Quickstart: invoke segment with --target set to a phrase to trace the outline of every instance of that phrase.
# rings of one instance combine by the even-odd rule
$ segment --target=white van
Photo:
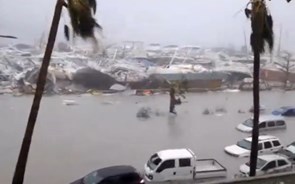
[[[262,154],[271,153],[277,152],[283,148],[284,148],[283,144],[281,142],[277,137],[269,135],[260,135],[258,139],[258,154]],[[225,152],[232,156],[241,157],[245,157],[250,156],[252,140],[252,137],[247,137],[237,142],[236,144],[228,146],[224,148]]]
[[[280,116],[268,115],[260,115],[259,120],[259,130],[262,131],[272,130],[279,129],[285,129],[286,127],[286,123],[284,117]],[[253,118],[250,118],[245,121],[237,126],[236,128],[240,131],[249,133],[252,132],[253,126]]]

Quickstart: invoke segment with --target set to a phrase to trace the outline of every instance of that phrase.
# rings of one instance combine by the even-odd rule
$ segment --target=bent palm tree
[[[254,116],[253,121],[252,140],[250,162],[250,176],[256,176],[256,169],[258,150],[258,144],[259,130],[258,126],[259,120],[259,85],[260,63],[260,54],[266,50],[264,49],[265,41],[268,45],[271,52],[273,48],[273,29],[272,31],[273,24],[272,17],[267,10],[266,5],[264,0],[251,0],[249,4],[251,4],[251,10],[246,8],[245,11],[247,18],[251,18],[251,22],[252,32],[250,39],[251,46],[254,54],[254,71],[253,90]]]
[[[37,83],[37,86],[28,121],[20,152],[17,163],[12,183],[15,184],[21,184],[23,183],[26,167],[26,165],[30,148],[33,133],[42,97],[46,80],[48,68],[56,37],[59,23],[62,10],[62,7],[66,5],[64,0],[57,0],[53,19],[46,49],[40,71]],[[88,28],[85,29],[80,26],[86,24],[82,21],[88,21],[85,19],[78,19],[78,30],[81,30],[79,36],[85,36],[84,31],[88,30]],[[76,9],[76,14],[80,16],[87,17],[87,16],[83,15],[87,13],[79,9]],[[83,4],[85,9],[90,9],[91,6],[94,7],[93,3]],[[75,1],[77,0],[69,0],[69,2]],[[89,33],[86,37],[91,36]],[[84,0],[79,0],[80,3]],[[69,6],[75,6],[75,4]],[[73,28],[74,26],[72,22]],[[75,22],[75,20],[72,21]]]

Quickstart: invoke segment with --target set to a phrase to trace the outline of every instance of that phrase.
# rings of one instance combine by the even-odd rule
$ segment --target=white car
[[[292,170],[292,164],[286,157],[274,154],[269,154],[271,155],[266,155],[258,156],[257,162],[256,173],[257,176],[261,175],[270,174],[281,172],[290,171]],[[240,166],[240,170],[241,174],[246,175],[244,176],[249,176],[250,168],[250,164],[249,162]]]
[[[280,116],[268,115],[261,115],[259,118],[259,131],[264,131],[278,129],[285,129],[286,127],[286,125],[284,117]],[[251,133],[253,128],[253,118],[250,118],[245,121],[237,126],[236,129],[242,132]]]
[[[269,153],[277,152],[284,147],[281,143],[281,142],[277,137],[269,135],[262,135],[257,139],[259,139],[258,146],[258,154],[262,154]],[[230,155],[238,157],[245,157],[250,156],[251,148],[252,137],[247,137],[242,140],[239,141],[234,145],[229,146],[225,147],[224,151]]]

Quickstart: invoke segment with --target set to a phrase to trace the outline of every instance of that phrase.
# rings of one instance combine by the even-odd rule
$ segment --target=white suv
[[[269,135],[262,135],[260,136],[259,137],[258,150],[258,154],[272,153],[278,151],[284,147],[281,143],[281,142],[277,137]],[[240,141],[239,141],[234,145],[229,146],[225,147],[225,152],[233,156],[240,157],[245,157],[250,156],[251,148],[252,137],[247,137]]]

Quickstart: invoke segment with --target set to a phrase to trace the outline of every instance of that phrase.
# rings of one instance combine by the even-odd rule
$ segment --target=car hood
[[[236,145],[233,145],[225,147],[225,151],[231,154],[236,156],[241,157],[249,155],[249,153],[250,151],[246,149],[240,147]]]
[[[237,129],[240,131],[245,132],[251,132],[252,130],[252,128],[244,125],[243,124],[239,124],[236,128]]]
[[[294,158],[295,156],[295,154],[285,149],[282,149],[278,151],[278,153],[286,156],[290,158]]]

